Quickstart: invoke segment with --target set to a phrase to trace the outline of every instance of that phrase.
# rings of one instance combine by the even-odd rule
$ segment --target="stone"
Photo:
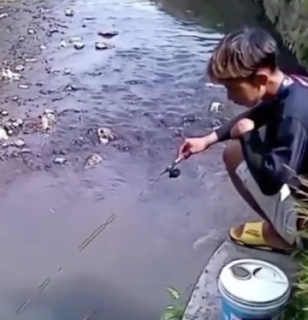
[[[96,166],[102,162],[103,160],[103,158],[98,154],[93,154],[89,156],[86,160],[84,167],[86,170],[90,169]]]
[[[96,42],[95,45],[96,50],[105,50],[109,48],[110,47],[106,44],[102,42]]]
[[[15,70],[19,72],[24,70],[25,67],[22,65],[17,65],[15,68]]]
[[[116,31],[100,31],[99,30],[98,35],[106,38],[111,38],[117,36],[119,33]]]
[[[37,32],[33,29],[28,29],[28,34],[30,34],[31,35],[36,33]]]
[[[8,116],[9,112],[8,114],[8,111],[4,110],[1,110],[0,112],[2,116]]]
[[[15,145],[13,146],[20,147],[24,147],[26,144],[24,140],[22,139],[17,139],[13,144]]]
[[[40,48],[42,50],[44,50],[48,48],[44,45],[41,45]]]
[[[76,50],[80,50],[84,48],[85,46],[83,42],[74,42],[74,47]]]
[[[22,119],[16,119],[16,121],[15,122],[19,125],[17,126],[22,126],[24,122]]]

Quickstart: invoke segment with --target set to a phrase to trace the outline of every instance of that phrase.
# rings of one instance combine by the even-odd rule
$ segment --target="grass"
[[[299,262],[300,270],[297,276],[297,281],[294,285],[294,293],[292,297],[291,301],[288,307],[282,316],[282,320],[308,320],[308,251],[300,251],[295,253],[294,258]],[[308,222],[308,192],[298,191],[298,193],[302,195],[303,200],[299,201],[297,205],[297,211],[299,216],[304,220]],[[300,231],[299,235],[305,240],[308,240],[308,230]],[[308,188],[308,179],[300,179],[301,183],[304,189]]]
[[[167,306],[165,310],[160,319],[161,320],[182,320],[185,310],[186,306],[185,302],[181,300],[181,296],[179,292],[179,291],[174,288],[170,287],[166,287],[167,291],[170,297],[173,301],[173,303],[172,304]]]

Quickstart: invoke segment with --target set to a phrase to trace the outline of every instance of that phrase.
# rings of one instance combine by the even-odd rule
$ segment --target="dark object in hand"
[[[169,171],[169,178],[177,178],[179,177],[181,173],[180,169],[176,168],[173,169]]]

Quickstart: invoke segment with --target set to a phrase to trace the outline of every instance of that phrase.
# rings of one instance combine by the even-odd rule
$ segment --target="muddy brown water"
[[[0,108],[9,111],[11,117],[29,119],[37,117],[47,108],[55,110],[59,115],[54,131],[50,134],[33,133],[20,135],[32,151],[22,156],[10,148],[1,150],[3,160],[0,164],[1,187],[0,196],[0,319],[80,320],[84,319],[133,320],[157,320],[169,300],[165,287],[171,285],[179,289],[185,301],[188,297],[198,274],[217,247],[226,238],[227,230],[231,225],[239,223],[251,214],[235,195],[226,177],[220,158],[223,146],[216,147],[207,155],[196,157],[181,166],[182,174],[179,179],[169,180],[166,176],[153,184],[153,180],[172,159],[183,136],[202,134],[233,114],[234,110],[225,100],[223,90],[205,86],[204,69],[213,47],[226,31],[245,25],[265,25],[257,7],[246,0],[212,1],[161,0],[156,2],[141,0],[105,0],[101,1],[63,1],[1,2],[0,12],[9,15],[0,19],[0,59],[12,68],[20,64],[26,65],[20,81],[1,82]],[[100,126],[109,127],[119,138],[108,145],[94,144],[86,135],[88,130]],[[97,32],[115,30],[120,34],[104,41],[114,47],[104,51],[95,51],[95,42],[103,41]],[[85,158],[94,153],[100,153],[104,162],[90,170],[83,170]],[[211,114],[208,109],[212,101],[222,101],[225,110],[221,113]],[[76,51],[69,42],[70,37],[81,37],[85,47]],[[64,165],[55,165],[52,160],[59,155],[68,159]],[[66,17],[63,11],[69,7],[75,11],[74,17]],[[294,68],[293,60],[285,53],[282,59]],[[29,89],[19,89],[17,84],[27,84]],[[25,58],[38,59],[34,62],[25,62]],[[106,226],[106,220],[116,217]],[[69,45],[62,48],[63,40]]]

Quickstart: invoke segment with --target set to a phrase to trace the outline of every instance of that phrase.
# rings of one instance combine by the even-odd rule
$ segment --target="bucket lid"
[[[285,273],[274,265],[260,260],[250,259],[242,259],[233,261],[225,266],[221,271],[219,279],[220,287],[223,288],[227,295],[232,296],[237,300],[255,304],[265,304],[279,300],[289,294],[290,290],[290,283]]]

